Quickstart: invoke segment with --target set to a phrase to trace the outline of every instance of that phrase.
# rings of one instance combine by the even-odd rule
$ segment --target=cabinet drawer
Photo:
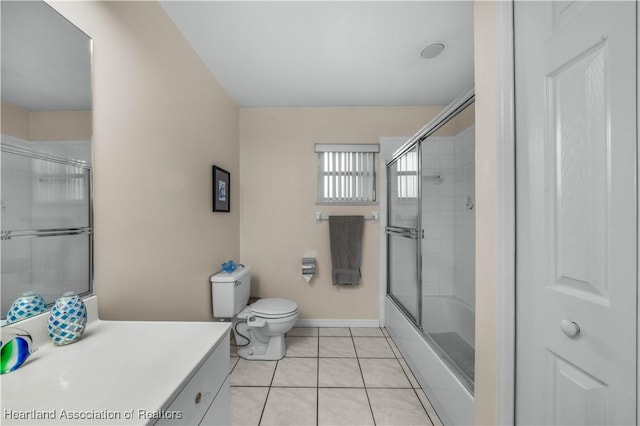
[[[166,417],[179,417],[181,418],[159,419],[155,425],[168,425],[172,424],[187,425],[198,425],[209,408],[219,390],[227,378],[229,371],[230,346],[229,333],[225,337],[175,398],[165,411],[178,413],[182,415]]]
[[[231,425],[231,401],[230,380],[228,376],[223,385],[219,391],[209,409],[202,420],[199,426],[226,426]]]

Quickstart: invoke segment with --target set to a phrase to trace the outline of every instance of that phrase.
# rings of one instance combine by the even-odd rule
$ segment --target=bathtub
[[[465,380],[464,376],[443,354],[442,349],[435,344],[431,336],[435,334],[455,333],[469,346],[474,347],[474,338],[473,311],[463,303],[454,297],[448,296],[428,296],[423,298],[423,325],[426,335],[408,319],[402,311],[390,297],[385,298],[385,326],[406,360],[435,409],[444,424],[474,424],[474,410],[473,383]]]
[[[470,347],[475,347],[475,313],[470,307],[459,299],[453,296],[424,296],[422,299],[422,325],[426,333],[441,333],[452,332],[458,334]]]
[[[468,388],[472,391],[474,380],[475,342],[475,315],[471,308],[459,299],[453,296],[424,296],[422,300],[422,324],[424,331],[437,345],[434,349],[450,366]]]

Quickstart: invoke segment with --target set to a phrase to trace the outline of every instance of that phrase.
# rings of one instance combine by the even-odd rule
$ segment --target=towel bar
[[[320,222],[325,221],[329,220],[329,216],[326,215],[322,215],[322,212],[315,212],[315,215],[316,223],[322,223]],[[370,216],[364,216],[364,220],[369,220],[375,223],[379,221],[378,212],[376,211],[372,211]]]

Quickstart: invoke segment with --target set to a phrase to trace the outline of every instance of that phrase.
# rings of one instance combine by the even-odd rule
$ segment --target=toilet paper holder
[[[316,257],[302,257],[301,270],[304,279],[309,282],[316,272]]]

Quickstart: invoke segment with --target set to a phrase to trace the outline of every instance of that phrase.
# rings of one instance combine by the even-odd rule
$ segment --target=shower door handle
[[[414,239],[418,239],[419,233],[417,229],[413,228],[408,228],[393,226],[386,226],[386,233],[389,235],[396,235],[405,238]]]

